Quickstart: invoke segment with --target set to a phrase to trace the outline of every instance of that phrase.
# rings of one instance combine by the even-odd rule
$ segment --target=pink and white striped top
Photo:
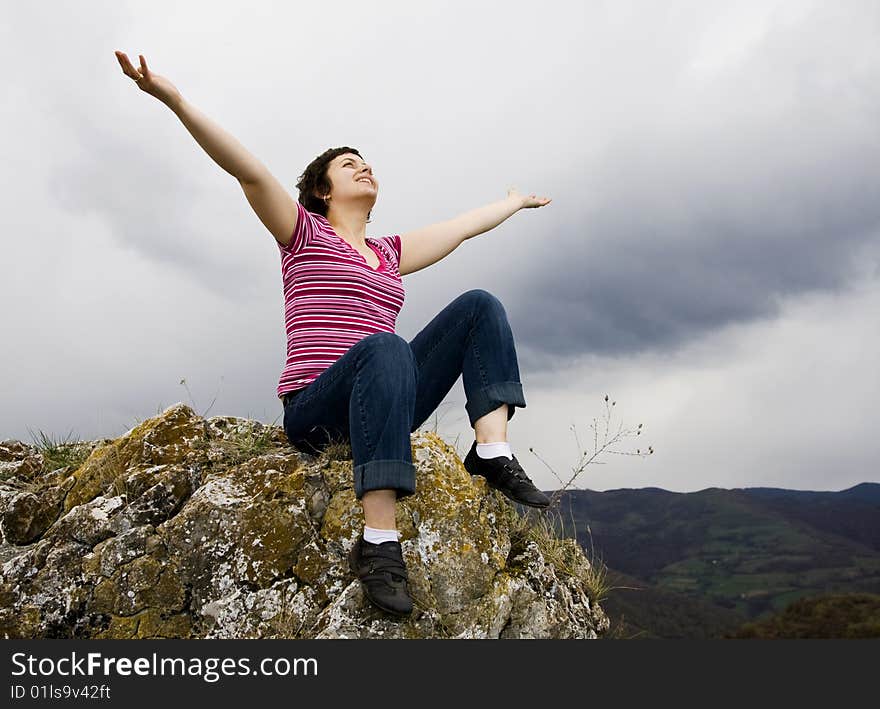
[[[366,242],[379,257],[379,267],[374,270],[357,250],[336,234],[326,217],[309,212],[297,201],[298,215],[290,246],[285,247],[276,240],[280,252],[285,309],[285,325],[287,337],[287,358],[276,391],[278,397],[306,387],[357,342],[375,332],[395,332],[396,319],[403,305],[405,295],[399,270],[401,244],[400,235],[373,238],[367,237]]]

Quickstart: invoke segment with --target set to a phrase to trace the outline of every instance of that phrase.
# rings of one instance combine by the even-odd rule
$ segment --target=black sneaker
[[[352,570],[359,578],[366,595],[371,602],[382,610],[396,615],[407,616],[412,612],[413,605],[408,593],[407,584],[408,578],[400,543],[392,541],[375,544],[368,542],[360,535],[349,553],[349,563]]]
[[[485,477],[490,487],[497,489],[510,499],[520,504],[533,507],[546,508],[550,503],[550,499],[543,493],[537,489],[522,468],[515,456],[511,459],[505,456],[500,456],[489,459],[481,458],[477,453],[476,448],[477,444],[475,440],[464,461],[464,467],[472,475],[481,475]]]

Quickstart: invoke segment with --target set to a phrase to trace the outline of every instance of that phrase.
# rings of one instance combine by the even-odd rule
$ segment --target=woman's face
[[[331,201],[341,202],[353,199],[363,199],[370,200],[371,205],[375,202],[378,192],[378,182],[372,173],[372,168],[358,156],[352,153],[345,153],[334,158],[328,166],[327,175],[332,187],[331,195]]]

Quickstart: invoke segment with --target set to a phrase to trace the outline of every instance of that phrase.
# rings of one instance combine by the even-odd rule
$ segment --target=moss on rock
[[[419,431],[411,436],[417,493],[397,502],[397,521],[416,609],[408,620],[390,617],[369,604],[347,564],[347,554],[363,528],[363,511],[354,494],[350,448],[340,444],[316,456],[303,455],[288,445],[281,429],[234,417],[199,418],[188,406],[177,404],[118,438],[90,443],[91,453],[76,469],[45,470],[38,450],[15,442],[0,443],[0,464],[8,474],[0,480],[0,559],[0,634],[7,638],[74,637],[116,638],[501,637],[597,637],[609,624],[584,581],[591,566],[576,543],[524,532],[509,501],[466,472],[455,450],[434,433]]]

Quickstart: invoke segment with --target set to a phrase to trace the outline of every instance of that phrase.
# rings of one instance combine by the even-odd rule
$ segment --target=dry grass
[[[81,466],[91,453],[94,446],[87,442],[71,439],[70,434],[62,440],[56,441],[40,430],[38,436],[28,429],[35,446],[42,455],[44,462],[44,471],[49,472],[68,466],[73,470]]]
[[[232,465],[237,465],[253,458],[275,450],[279,447],[274,438],[273,425],[267,426],[257,421],[248,421],[248,424],[237,428],[228,435],[221,439],[217,439],[212,443],[223,449],[226,455],[226,461]]]
[[[529,510],[522,515],[512,504],[507,507],[512,548],[523,547],[529,540],[537,543],[545,560],[555,568],[557,573],[577,579],[583,586],[592,603],[600,603],[612,588],[607,582],[607,565],[594,553],[588,554],[580,548],[577,540],[565,536],[556,520],[560,517],[558,510]]]
[[[328,460],[344,461],[352,459],[352,451],[350,441],[346,439],[335,439],[321,449],[321,455]]]

